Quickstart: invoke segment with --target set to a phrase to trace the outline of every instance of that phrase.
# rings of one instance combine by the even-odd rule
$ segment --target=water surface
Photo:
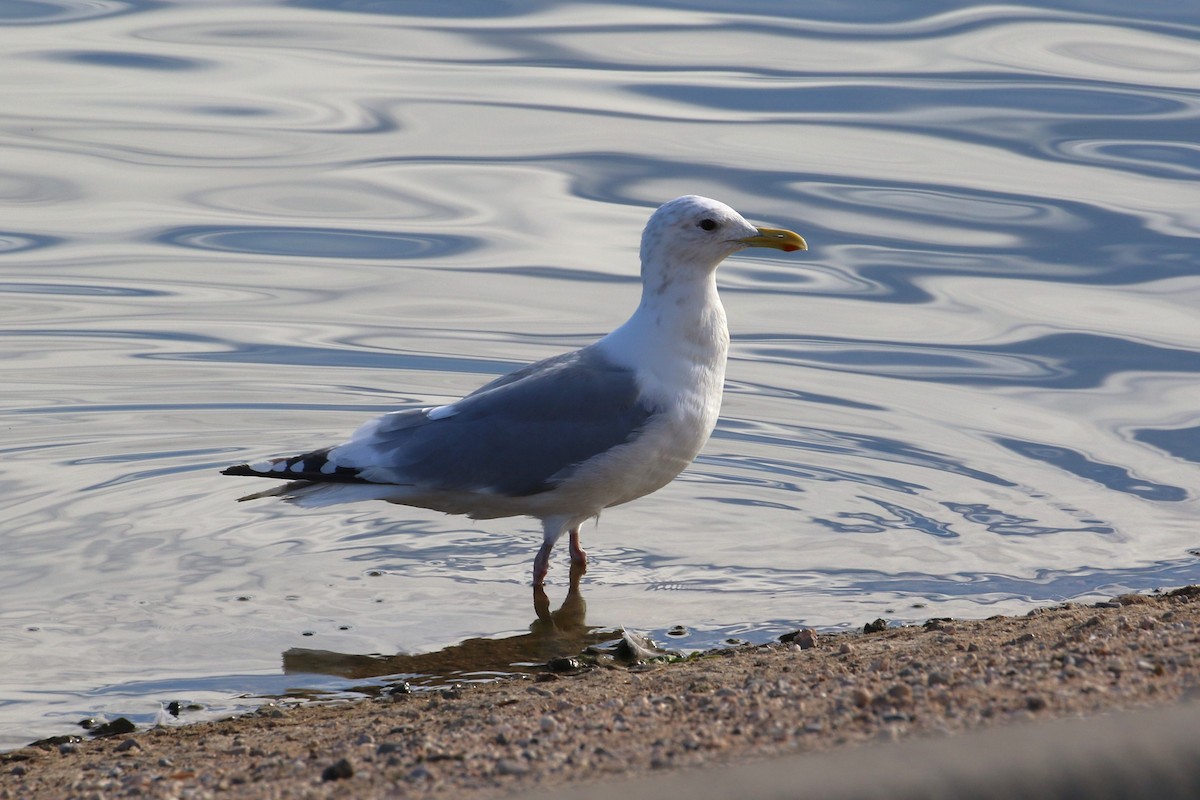
[[[842,628],[882,616],[900,620],[1022,612],[1034,605],[1200,581],[1196,524],[1200,461],[1198,398],[1200,24],[1184,4],[1058,3],[996,6],[941,2],[685,4],[143,3],[0,3],[6,106],[0,121],[0,441],[4,515],[0,536],[0,747],[73,730],[76,719],[98,713],[151,721],[168,700],[197,701],[214,713],[269,695],[360,687],[372,653],[393,673],[486,675],[629,627],[681,649],[768,638],[801,625]],[[813,247],[806,255],[751,251],[725,263],[719,276],[734,335],[723,419],[701,459],[672,485],[584,529],[593,569],[568,593],[565,551],[557,554],[546,599],[530,596],[529,567],[540,535],[531,520],[471,521],[373,503],[317,511],[232,502],[254,483],[219,476],[222,465],[334,443],[371,415],[401,406],[443,403],[520,364],[585,344],[622,322],[637,301],[636,237],[655,205],[686,192],[721,198],[756,222],[800,230]]]

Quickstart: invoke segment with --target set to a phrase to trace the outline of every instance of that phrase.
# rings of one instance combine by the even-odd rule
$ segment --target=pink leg
[[[576,568],[582,573],[586,571],[588,560],[586,551],[583,550],[580,543],[580,534],[579,525],[570,530],[570,537],[569,541],[572,566]]]
[[[541,588],[544,584],[549,565],[549,557],[555,543],[555,539],[545,539],[535,558],[533,573],[533,585],[535,589]]]

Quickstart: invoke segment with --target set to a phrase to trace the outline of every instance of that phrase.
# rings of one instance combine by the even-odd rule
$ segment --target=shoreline
[[[1023,616],[967,620],[933,619],[922,625],[852,633],[798,632],[791,641],[719,650],[671,663],[651,662],[627,667],[609,662],[476,685],[319,704],[269,706],[231,719],[120,733],[107,738],[34,746],[0,754],[0,799],[134,796],[154,798],[494,797],[697,767],[742,764],[785,755],[848,749],[860,744],[943,736],[1023,722],[1097,715],[1119,710],[1165,706],[1200,695],[1200,586],[1155,594],[1122,596],[1110,602],[1036,609]]]

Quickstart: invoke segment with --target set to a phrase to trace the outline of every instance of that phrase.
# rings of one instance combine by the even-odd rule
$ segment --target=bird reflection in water
[[[527,672],[559,656],[576,656],[589,646],[621,636],[612,629],[589,627],[585,621],[586,605],[578,584],[585,567],[572,565],[567,595],[558,610],[551,611],[549,598],[542,587],[534,587],[533,604],[536,619],[530,624],[528,633],[504,638],[472,638],[435,652],[412,655],[398,654],[389,656],[346,654],[323,650],[292,648],[283,653],[284,674],[313,673],[360,679],[389,675],[410,676],[418,683],[439,684],[452,677],[476,673],[500,672],[505,673]]]

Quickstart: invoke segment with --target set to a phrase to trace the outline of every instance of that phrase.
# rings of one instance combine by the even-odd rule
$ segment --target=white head
[[[729,206],[705,197],[689,195],[674,199],[658,208],[651,216],[644,230],[641,245],[642,276],[645,283],[670,282],[676,278],[702,278],[710,275],[725,258],[747,247],[768,247],[788,251],[807,249],[804,239],[791,231],[755,227]]]

